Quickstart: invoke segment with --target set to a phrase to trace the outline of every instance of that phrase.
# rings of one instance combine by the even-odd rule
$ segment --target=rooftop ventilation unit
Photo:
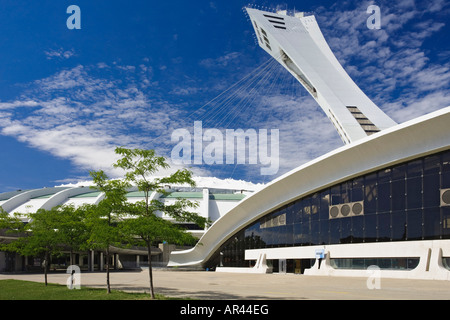
[[[446,189],[441,189],[440,192],[440,205],[443,206],[450,206],[450,188]]]
[[[349,217],[354,216],[359,216],[364,214],[364,208],[363,201],[358,201],[360,202],[354,202],[335,205],[329,206],[329,218],[332,219]]]

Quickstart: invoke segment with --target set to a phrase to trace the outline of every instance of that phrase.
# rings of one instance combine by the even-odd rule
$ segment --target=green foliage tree
[[[90,174],[97,188],[104,193],[104,197],[98,205],[86,205],[82,208],[85,212],[87,224],[90,231],[90,236],[87,242],[91,248],[101,249],[105,251],[106,264],[106,273],[107,293],[111,293],[110,282],[110,266],[111,246],[123,245],[123,238],[121,232],[120,225],[123,220],[123,215],[128,211],[126,202],[127,200],[126,196],[127,190],[130,186],[129,183],[123,180],[109,180],[107,175],[101,170],[99,171],[91,171]]]
[[[87,232],[84,220],[84,213],[76,209],[72,206],[59,206],[48,210],[40,209],[36,212],[23,215],[18,213],[10,215],[4,211],[0,209],[0,227],[6,233],[14,235],[7,244],[4,244],[1,249],[18,253],[25,256],[40,256],[43,260],[42,264],[44,272],[45,283],[47,286],[48,280],[48,272],[50,265],[51,256],[59,254],[68,249],[71,253],[71,265],[74,250],[80,250],[86,248]],[[23,222],[22,219],[28,222]]]
[[[64,205],[59,207],[59,211],[57,223],[57,228],[61,244],[64,245],[64,249],[70,251],[69,260],[71,265],[75,264],[73,260],[74,252],[88,249],[87,241],[89,237],[86,221],[85,212],[82,207],[80,208],[76,208],[72,205]]]
[[[2,235],[2,239],[0,242],[0,250],[2,251],[19,252],[19,247],[17,241],[18,238],[25,235],[25,225],[21,218],[18,214],[14,214],[10,215],[8,212],[4,211],[2,207],[0,207],[0,234]]]
[[[114,151],[122,157],[112,166],[125,170],[125,180],[137,186],[139,191],[143,192],[144,196],[144,201],[128,206],[130,216],[124,224],[126,228],[127,233],[137,239],[147,247],[147,251],[149,264],[149,281],[151,297],[155,297],[154,293],[152,267],[151,245],[158,241],[169,241],[173,243],[191,243],[197,241],[190,234],[181,229],[175,224],[158,217],[155,213],[160,212],[169,216],[179,222],[191,222],[203,227],[208,223],[207,219],[191,211],[198,204],[184,199],[179,199],[170,205],[164,203],[158,200],[150,200],[151,193],[155,191],[166,196],[168,193],[165,189],[165,185],[178,184],[186,184],[190,186],[195,186],[195,182],[192,178],[192,172],[186,169],[177,170],[176,172],[168,176],[160,178],[154,176],[160,169],[168,169],[169,165],[164,157],[157,156],[154,150],[130,149],[119,147]]]
[[[30,213],[26,215],[29,222],[25,224],[21,230],[27,236],[20,237],[10,245],[11,249],[25,256],[38,256],[43,257],[42,265],[44,272],[44,280],[46,287],[48,283],[48,272],[50,265],[51,256],[60,253],[62,249],[62,241],[61,234],[58,230],[59,220],[59,211],[57,207],[50,210],[42,209],[37,210],[35,213]]]

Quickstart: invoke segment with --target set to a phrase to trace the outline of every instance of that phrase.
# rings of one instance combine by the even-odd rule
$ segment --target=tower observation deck
[[[306,16],[302,13],[297,13],[293,16],[288,16],[284,10],[276,13],[263,11],[251,8],[246,8],[257,37],[259,45],[293,75],[303,86],[317,102],[334,125],[344,143],[348,144],[384,129],[394,126],[396,123],[371,101],[349,76],[330,49],[313,15]]]

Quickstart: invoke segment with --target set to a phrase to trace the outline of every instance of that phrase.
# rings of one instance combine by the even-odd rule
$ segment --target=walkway
[[[322,300],[430,300],[450,299],[450,281],[420,280],[380,279],[378,289],[368,289],[368,278],[329,277],[286,274],[237,274],[200,271],[171,271],[154,269],[154,280],[155,292],[172,297],[188,297],[199,300],[301,300],[305,299]],[[137,272],[130,272],[120,271],[111,273],[111,283],[112,289],[133,291],[148,292],[148,272],[145,270]],[[98,272],[81,273],[81,286],[105,287],[106,274]],[[17,279],[43,282],[44,278],[42,274],[0,274],[0,279]],[[47,280],[53,283],[66,284],[68,274],[62,273],[50,273]],[[369,286],[373,287],[374,283],[369,280]]]

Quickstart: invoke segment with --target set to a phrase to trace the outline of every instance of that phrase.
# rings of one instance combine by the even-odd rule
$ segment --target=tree
[[[10,241],[1,248],[4,250],[13,251],[25,256],[39,256],[43,257],[43,261],[42,265],[44,270],[45,284],[47,285],[48,272],[52,255],[59,254],[68,249],[70,252],[70,263],[73,264],[72,259],[73,251],[83,249],[85,246],[87,232],[85,227],[83,213],[71,206],[58,206],[49,210],[39,209],[37,212],[24,215],[17,213],[11,215],[0,209],[0,228],[14,235],[14,237],[10,237]],[[23,222],[21,218],[26,218],[27,222]]]
[[[82,207],[80,208],[76,208],[72,205],[64,205],[59,207],[58,223],[57,227],[60,241],[70,253],[69,262],[70,260],[70,265],[74,265],[73,256],[74,251],[87,249],[88,232],[85,217],[85,212]]]
[[[29,222],[25,224],[20,231],[26,233],[26,235],[17,239],[10,247],[13,250],[25,256],[39,256],[43,257],[42,265],[44,272],[45,285],[47,286],[48,282],[48,272],[50,265],[50,260],[52,255],[60,253],[63,247],[62,244],[61,234],[58,230],[59,220],[59,211],[57,207],[48,210],[40,209],[33,213],[26,214]]]
[[[189,210],[197,207],[196,203],[184,199],[182,200],[178,199],[174,204],[168,205],[158,200],[150,200],[150,196],[152,192],[157,192],[165,195],[168,193],[165,189],[165,185],[176,184],[186,184],[190,186],[195,186],[195,182],[192,178],[192,172],[186,169],[181,169],[170,175],[162,178],[151,177],[161,169],[168,169],[169,167],[164,157],[157,156],[154,150],[130,149],[119,147],[114,151],[122,157],[112,166],[126,170],[125,180],[137,186],[139,191],[143,192],[145,201],[128,206],[129,212],[131,216],[125,223],[126,229],[129,234],[137,236],[146,245],[149,264],[149,281],[151,297],[155,297],[154,293],[152,267],[151,246],[155,241],[169,240],[175,243],[191,242],[196,240],[189,234],[180,229],[177,225],[158,217],[156,213],[161,212],[166,214],[179,222],[193,222],[204,228],[208,222],[207,219]]]
[[[21,218],[18,214],[11,214],[11,215],[0,207],[0,235],[2,236],[0,240],[0,250],[3,251],[15,252],[19,252],[20,246],[17,241],[20,237],[25,235],[25,225]]]
[[[105,250],[106,262],[106,271],[107,293],[111,293],[110,284],[110,247],[116,245],[121,245],[123,241],[121,235],[119,226],[122,221],[122,217],[126,210],[126,199],[127,188],[130,186],[128,182],[121,180],[109,180],[106,174],[101,170],[99,171],[91,171],[90,174],[98,189],[105,194],[104,199],[97,205],[86,205],[82,208],[86,212],[87,222],[90,232],[89,244],[93,248],[99,248]]]

